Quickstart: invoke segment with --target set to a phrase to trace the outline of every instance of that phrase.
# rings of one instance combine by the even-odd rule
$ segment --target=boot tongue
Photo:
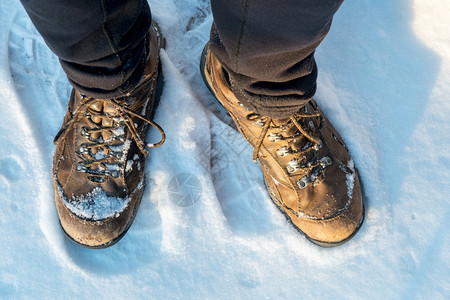
[[[303,135],[294,123],[289,117],[285,119],[272,119],[273,124],[277,127],[279,127],[279,134],[286,138],[296,136],[288,142],[289,147],[293,150],[297,150],[302,149],[306,145],[312,142]],[[314,118],[295,118],[305,131],[310,132],[314,132],[317,127]],[[308,105],[299,110],[299,114],[309,114],[314,113],[313,109]]]
[[[94,102],[90,105],[89,104],[89,109],[98,113],[101,113],[103,109],[103,102],[99,100]],[[95,114],[91,116],[91,120],[95,123],[97,124],[101,124],[102,120],[102,117],[99,115]]]
[[[281,126],[285,124],[289,121],[289,118],[281,119],[274,119],[273,117],[272,122],[277,126]]]
[[[93,110],[97,112],[101,112],[103,109],[103,101],[98,100],[98,101],[93,102],[89,107]]]
[[[272,119],[272,124],[273,122],[274,127],[278,127],[277,132],[283,136],[284,137],[291,137],[295,135],[295,134],[298,130],[294,123],[289,119],[291,118],[288,118],[284,119]]]
[[[91,118],[92,121],[100,126],[105,127],[112,127],[114,122],[113,119],[108,116],[108,114],[113,114],[115,111],[115,107],[109,103],[99,100],[94,102],[89,106],[90,110],[98,113],[98,115],[92,115]],[[92,134],[92,138],[97,139],[102,135],[103,140],[109,140],[112,135],[109,131],[105,131],[101,132],[96,132]]]
[[[298,129],[295,126],[289,118],[285,118],[287,119],[272,119],[272,123],[275,124],[273,125],[279,128],[279,134],[280,134],[285,137],[289,137],[294,135]]]
[[[302,148],[305,144],[306,143],[305,138],[302,134],[298,135],[297,132],[299,131],[298,129],[292,121],[288,118],[284,119],[272,119],[272,122],[275,127],[278,127],[277,133],[285,138],[291,138],[295,136],[297,137],[293,139],[289,139],[288,146],[289,147],[293,149],[291,150],[297,150]]]
[[[301,134],[297,136],[289,142],[289,144],[293,151],[294,150],[299,150],[303,148],[308,142],[308,139],[304,136]]]
[[[111,114],[115,113],[116,109],[117,110],[115,106],[110,103],[105,103],[103,109],[104,113],[107,114]]]

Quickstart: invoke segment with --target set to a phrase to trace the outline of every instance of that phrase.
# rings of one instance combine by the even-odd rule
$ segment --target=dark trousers
[[[328,32],[332,18],[343,0],[210,0],[214,19],[210,40],[211,51],[215,54],[229,74],[232,90],[245,106],[262,114],[278,118],[290,116],[315,94],[317,69],[314,59],[314,51]],[[143,72],[142,60],[144,53],[144,39],[151,23],[151,12],[146,0],[21,0],[32,21],[50,48],[59,58],[62,66],[71,84],[81,92],[89,96],[103,98],[114,98],[123,96],[137,84]]]

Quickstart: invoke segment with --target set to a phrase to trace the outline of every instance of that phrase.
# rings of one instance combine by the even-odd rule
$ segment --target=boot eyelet
[[[295,173],[299,168],[300,170],[300,165],[297,159],[292,159],[294,160],[289,161],[286,168],[287,168],[288,173]]]
[[[89,149],[84,145],[81,145],[79,149],[80,152],[84,154],[85,154],[89,153]]]
[[[325,157],[323,157],[320,161],[322,167],[326,167],[332,164],[332,160],[327,156]]]
[[[279,134],[275,133],[270,133],[268,136],[269,141],[274,142],[280,141],[282,138]]]
[[[254,123],[255,125],[261,128],[265,127],[264,126],[264,122],[260,119],[255,122]]]
[[[317,141],[319,142],[314,145],[314,150],[318,151],[319,149],[323,147],[323,143],[321,139],[320,139]]]
[[[84,137],[88,138],[90,137],[90,133],[87,131],[86,127],[82,127],[81,131],[81,135]]]
[[[290,153],[289,149],[285,146],[281,147],[276,151],[276,152],[279,157],[283,157]]]
[[[307,188],[305,187],[311,182],[310,179],[306,176],[303,177],[298,181],[297,182],[298,187],[301,189]]]

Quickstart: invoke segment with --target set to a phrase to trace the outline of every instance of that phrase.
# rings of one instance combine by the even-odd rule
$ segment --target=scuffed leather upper
[[[363,206],[359,179],[354,164],[342,139],[318,107],[314,100],[310,100],[295,116],[282,120],[259,115],[244,108],[232,92],[225,73],[219,61],[208,50],[203,72],[207,83],[217,98],[229,112],[240,131],[250,144],[258,150],[257,156],[262,168],[266,185],[271,198],[289,217],[298,229],[314,242],[322,245],[339,243],[350,237],[359,227],[363,218]],[[261,141],[261,131],[264,136]]]
[[[68,105],[68,109],[63,121],[62,128],[55,139],[56,148],[53,160],[53,179],[55,191],[55,200],[61,224],[67,235],[76,242],[87,247],[104,247],[112,243],[126,231],[133,220],[142,197],[144,186],[145,157],[147,153],[143,144],[148,123],[137,117],[132,113],[148,118],[153,108],[156,85],[159,71],[159,50],[161,46],[161,37],[156,27],[152,26],[148,42],[150,51],[144,61],[146,65],[144,74],[138,86],[128,95],[119,99],[94,99],[82,95],[73,89]]]

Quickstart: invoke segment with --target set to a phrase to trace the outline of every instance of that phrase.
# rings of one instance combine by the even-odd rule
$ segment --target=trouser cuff
[[[229,71],[229,77],[230,87],[238,100],[248,109],[269,117],[279,119],[283,119],[292,116],[300,110],[314,95],[316,91],[317,68],[315,63],[313,63],[313,69],[310,74],[288,83],[261,82],[251,83],[253,80],[242,75],[233,73]],[[292,85],[297,88],[292,89]]]
[[[146,46],[146,38],[132,51],[132,55],[124,61],[123,65],[115,69],[91,67],[87,67],[82,65],[78,65],[60,60],[62,66],[68,77],[68,79],[72,86],[82,94],[91,97],[108,99],[124,97],[132,91],[138,84],[144,72],[147,53]]]

